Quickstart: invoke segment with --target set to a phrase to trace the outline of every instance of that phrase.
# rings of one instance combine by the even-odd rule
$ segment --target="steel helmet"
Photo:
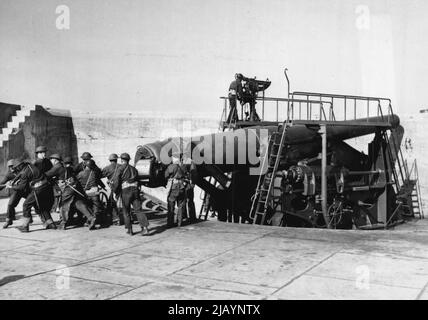
[[[81,156],[82,159],[85,160],[89,160],[93,158],[91,154],[88,152],[83,152],[83,154]]]
[[[64,159],[64,163],[67,164],[72,164],[73,162],[72,158],[70,157],[65,157]]]
[[[62,157],[58,154],[53,154],[48,158],[53,159],[57,159],[58,161],[62,161]]]
[[[116,154],[111,154],[109,157],[109,161],[119,160],[118,159],[118,155]]]
[[[131,157],[130,156],[128,153],[122,153],[120,157],[121,159],[125,160],[130,161]]]
[[[47,152],[48,148],[47,150],[47,147],[43,146],[38,146],[35,151],[36,154],[39,153]]]

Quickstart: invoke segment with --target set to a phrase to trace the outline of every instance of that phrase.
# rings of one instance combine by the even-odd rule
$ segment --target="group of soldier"
[[[127,153],[109,155],[110,164],[102,169],[98,167],[89,152],[84,152],[81,156],[82,161],[75,166],[71,157],[62,158],[60,154],[55,153],[47,157],[47,147],[41,146],[35,149],[36,160],[32,162],[16,159],[9,160],[7,164],[9,171],[0,184],[0,190],[6,188],[10,190],[5,224],[4,229],[12,225],[16,218],[15,208],[24,197],[22,222],[18,229],[22,232],[29,232],[32,216],[32,208],[39,215],[46,229],[60,229],[64,230],[73,223],[82,226],[86,225],[91,231],[100,226],[108,226],[112,224],[124,225],[127,233],[133,235],[133,219],[134,213],[142,230],[141,235],[149,235],[149,222],[143,209],[137,169],[129,163],[132,157]],[[165,177],[168,182],[168,209],[167,228],[173,227],[175,218],[175,208],[177,205],[177,224],[180,228],[184,217],[192,222],[196,221],[194,198],[194,184],[196,172],[195,167],[190,159],[181,154],[179,160],[172,163],[166,168]],[[106,207],[100,199],[100,190],[106,188],[102,178],[106,178],[110,191]],[[53,220],[51,213],[57,208],[59,209],[60,217],[59,227]],[[117,163],[120,157],[121,163]]]
[[[22,232],[29,232],[29,227],[32,222],[32,208],[39,215],[46,229],[66,229],[72,222],[75,214],[79,225],[87,225],[90,230],[96,229],[97,226],[105,226],[113,223],[124,224],[128,234],[133,235],[131,205],[134,209],[134,212],[142,229],[141,235],[149,235],[149,223],[146,215],[142,209],[137,169],[129,164],[131,158],[129,154],[124,153],[120,156],[121,164],[117,163],[119,158],[116,154],[109,155],[110,165],[101,170],[96,164],[90,153],[84,152],[81,157],[82,161],[74,167],[72,157],[63,158],[58,154],[53,154],[47,157],[47,147],[41,146],[36,148],[36,160],[32,162],[16,159],[8,161],[9,172],[0,184],[2,188],[10,189],[10,194],[5,224],[2,228],[7,228],[12,225],[15,218],[15,208],[24,197],[22,224],[17,228]],[[106,178],[111,189],[109,207],[105,209],[100,199],[99,190],[106,188],[101,178]],[[59,228],[52,219],[51,213],[54,207],[59,207],[60,217]],[[119,215],[118,202],[122,210]]]

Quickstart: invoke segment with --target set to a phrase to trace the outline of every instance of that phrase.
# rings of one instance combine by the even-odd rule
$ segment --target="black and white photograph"
[[[162,301],[155,313],[176,319],[233,316],[249,318],[267,316],[266,302],[281,306],[283,300],[339,301],[428,300],[428,207],[428,145],[425,127],[428,122],[428,0],[1,0],[0,2],[0,301],[7,302],[27,300],[89,300]]]

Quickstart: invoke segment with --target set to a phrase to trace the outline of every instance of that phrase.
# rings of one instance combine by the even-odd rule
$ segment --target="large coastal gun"
[[[258,98],[265,105],[273,102],[273,120],[263,110],[261,122],[239,121],[231,130],[208,135],[188,138],[176,137],[144,145],[137,150],[135,160],[142,182],[148,187],[166,186],[164,172],[174,155],[184,152],[191,154],[197,168],[199,178],[196,184],[206,193],[209,204],[204,203],[203,210],[209,208],[217,213],[219,220],[226,221],[229,214],[237,217],[243,222],[284,226],[342,228],[346,229],[355,228],[386,227],[398,222],[406,215],[411,215],[410,199],[403,196],[403,187],[411,182],[406,165],[399,148],[404,129],[400,126],[399,117],[392,112],[391,100],[383,98],[300,92],[295,92],[287,98]],[[366,152],[359,151],[349,143],[369,135],[370,139],[364,144]],[[285,104],[286,114],[282,120],[278,109],[280,103]],[[223,129],[231,129],[222,118]],[[227,109],[227,97],[221,97],[225,102]],[[345,110],[340,114],[338,105]],[[365,116],[361,117],[362,108]]]

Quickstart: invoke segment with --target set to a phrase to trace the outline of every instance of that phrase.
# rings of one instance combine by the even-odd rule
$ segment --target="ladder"
[[[408,170],[407,161],[405,161],[400,146],[397,146],[392,130],[389,139],[385,132],[384,136],[387,143],[387,151],[390,162],[392,174],[397,195],[401,195],[410,194],[411,203],[407,205],[413,214],[414,215],[418,215],[420,219],[424,218],[422,202],[421,196],[417,163],[415,159],[413,166],[410,171]],[[395,152],[396,157],[395,158],[399,170],[397,170],[394,161],[393,152]],[[392,151],[391,144],[393,145],[395,151]],[[414,173],[414,179],[410,176]],[[401,178],[401,186],[399,180],[400,176]]]
[[[411,181],[414,182],[413,187],[411,193],[411,204],[413,209],[413,213],[419,216],[420,219],[424,219],[423,206],[420,189],[419,178],[418,168],[416,159],[415,158],[411,172],[415,171],[414,172],[415,179]],[[415,209],[417,210],[415,213]]]
[[[392,130],[389,138],[385,130],[383,136],[386,143],[387,155],[389,165],[388,169],[392,172],[393,185],[395,185],[396,193],[397,195],[408,178],[407,176],[405,177],[403,173],[403,166],[399,156],[401,149],[398,145],[398,148],[395,143],[395,139]],[[390,147],[394,144],[394,150]],[[394,151],[396,155],[394,162]],[[399,170],[395,169],[397,164]],[[401,176],[401,186],[399,179]],[[403,162],[404,166],[405,164],[404,160]],[[408,171],[405,168],[404,171]]]
[[[203,201],[200,209],[199,218],[201,220],[205,220],[205,222],[208,218],[208,215],[211,209],[210,201],[209,197],[210,197],[208,193],[204,191],[204,195],[202,199],[202,201]]]
[[[282,159],[284,159],[283,150],[288,129],[292,124],[287,120],[282,124],[282,131],[278,130],[277,132],[273,133],[270,139],[270,151],[267,170],[263,178],[260,176],[255,195],[254,196],[252,206],[250,213],[250,217],[253,221],[253,224],[258,224],[258,220],[260,220],[260,225],[264,225],[271,199],[275,177],[275,175]],[[265,161],[267,157],[266,153],[264,160]],[[261,219],[257,218],[261,217]]]

